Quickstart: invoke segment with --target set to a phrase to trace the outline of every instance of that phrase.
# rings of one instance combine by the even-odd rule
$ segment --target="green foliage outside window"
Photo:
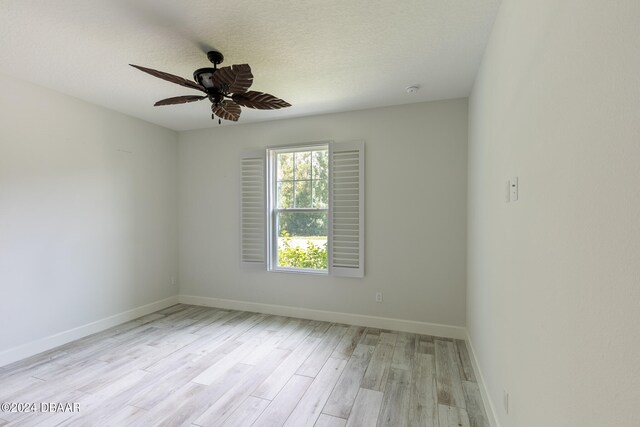
[[[307,268],[312,269],[327,269],[327,243],[321,245],[315,245],[311,240],[307,240],[307,247],[303,248],[299,246],[291,246],[291,238],[285,231],[283,234],[283,245],[278,247],[278,265],[282,267]]]
[[[304,236],[326,236],[328,231],[327,216],[326,210],[319,212],[280,212],[278,215],[278,220],[280,236],[284,237],[285,233],[293,237]]]

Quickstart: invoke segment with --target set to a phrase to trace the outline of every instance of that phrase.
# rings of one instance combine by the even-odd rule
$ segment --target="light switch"
[[[512,177],[509,181],[509,199],[512,203],[518,200],[518,177]]]

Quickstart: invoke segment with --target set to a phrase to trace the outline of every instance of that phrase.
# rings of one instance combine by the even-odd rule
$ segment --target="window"
[[[269,194],[268,202],[269,240],[269,270],[278,270],[308,272],[327,272],[328,240],[328,216],[329,180],[328,145],[316,145],[312,146],[268,150],[269,174],[268,178]]]
[[[241,163],[241,261],[244,266],[277,271],[324,274],[339,276],[364,277],[364,142],[357,141],[340,143],[321,143],[282,147],[243,153]]]

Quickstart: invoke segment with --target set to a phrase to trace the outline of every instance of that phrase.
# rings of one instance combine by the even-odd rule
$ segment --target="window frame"
[[[287,212],[326,212],[327,216],[327,249],[331,244],[330,240],[331,220],[331,195],[329,194],[326,208],[277,208],[277,155],[281,153],[289,153],[311,151],[317,151],[324,148],[329,155],[332,141],[320,141],[308,143],[283,145],[266,148],[266,155],[267,171],[266,176],[266,186],[267,244],[267,271],[271,272],[318,275],[327,277],[330,273],[330,266],[323,270],[317,269],[304,268],[282,267],[278,266],[278,254],[277,217],[277,213],[282,211]],[[330,192],[331,184],[331,168],[329,165],[328,170],[328,187]]]

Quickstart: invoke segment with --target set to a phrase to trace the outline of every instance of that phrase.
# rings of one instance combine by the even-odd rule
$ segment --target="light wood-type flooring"
[[[479,390],[464,341],[295,318],[179,304],[13,364],[0,369],[0,402],[29,403],[54,402],[79,404],[80,412],[34,413],[0,413],[0,425],[147,426],[163,425],[232,426],[440,426],[488,426]]]

